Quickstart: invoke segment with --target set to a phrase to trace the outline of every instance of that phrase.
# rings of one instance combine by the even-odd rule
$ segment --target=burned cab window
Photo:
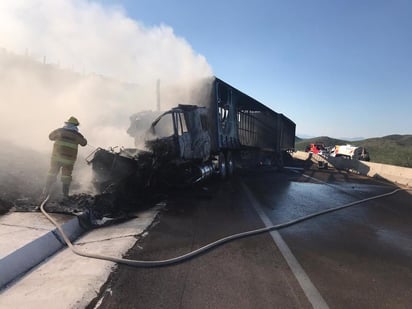
[[[174,134],[174,132],[172,114],[168,113],[161,117],[154,127],[154,134],[159,138],[169,137],[170,136]]]
[[[178,130],[178,134],[181,135],[188,132],[186,121],[183,113],[179,113],[178,116],[178,125],[179,129]]]

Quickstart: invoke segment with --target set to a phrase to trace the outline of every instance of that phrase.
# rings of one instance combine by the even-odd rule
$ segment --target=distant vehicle
[[[305,151],[311,153],[316,154],[323,155],[327,154],[327,150],[324,144],[318,143],[313,143],[311,144],[306,146],[306,147]]]
[[[355,146],[347,144],[348,145],[337,145],[331,150],[329,155],[332,157],[342,157],[348,159],[367,161],[371,160],[370,159],[369,154],[365,148],[360,146]]]

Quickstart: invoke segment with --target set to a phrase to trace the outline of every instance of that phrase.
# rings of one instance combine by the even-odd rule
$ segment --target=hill
[[[326,146],[332,146],[342,144],[347,144],[350,142],[344,140],[332,138],[327,136],[320,136],[322,137],[317,137],[313,138],[296,140],[295,147],[297,150],[304,151],[306,146],[310,144],[315,143],[323,144]]]
[[[327,146],[332,146],[342,144],[348,144],[365,147],[370,154],[371,162],[387,164],[412,168],[412,135],[389,135],[383,137],[371,138],[353,142],[331,138],[326,136],[319,137],[308,139],[302,139],[296,142],[295,148],[298,150],[304,151],[307,144],[314,143],[321,143]]]

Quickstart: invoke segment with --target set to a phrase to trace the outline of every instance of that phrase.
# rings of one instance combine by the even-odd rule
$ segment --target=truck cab
[[[146,144],[156,155],[170,159],[186,161],[187,160],[194,160],[205,161],[210,157],[211,147],[211,141],[208,129],[207,117],[206,112],[206,108],[193,105],[181,105],[168,111],[159,116],[152,124],[146,137]]]

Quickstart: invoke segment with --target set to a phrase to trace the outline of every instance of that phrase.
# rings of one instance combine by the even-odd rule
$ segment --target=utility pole
[[[156,91],[157,95],[157,111],[160,111],[160,79],[157,79]]]

